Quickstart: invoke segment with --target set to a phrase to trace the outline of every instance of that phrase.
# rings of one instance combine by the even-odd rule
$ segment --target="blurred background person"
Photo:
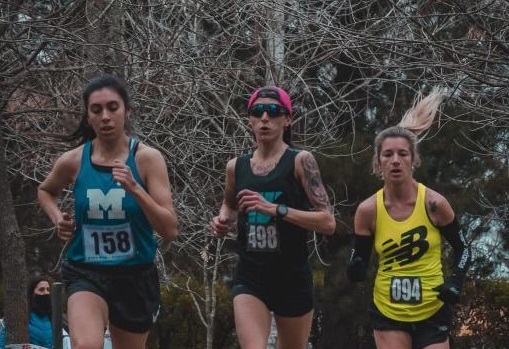
[[[50,289],[50,280],[43,276],[39,276],[33,278],[29,283],[27,291],[27,295],[29,312],[29,321],[28,325],[29,343],[49,348],[53,347],[52,325],[51,321],[52,317],[52,311]]]
[[[52,323],[51,321],[52,315],[50,289],[50,279],[43,276],[38,276],[31,279],[27,287],[28,315],[28,327],[29,343],[32,344],[49,348],[53,348]],[[0,349],[5,348],[6,336],[6,329],[9,326],[2,321],[0,328]]]

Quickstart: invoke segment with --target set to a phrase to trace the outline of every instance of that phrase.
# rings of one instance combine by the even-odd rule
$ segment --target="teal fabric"
[[[46,316],[41,317],[34,312],[30,313],[28,329],[29,335],[29,343],[32,344],[42,346],[48,348],[52,348],[53,344],[51,319]]]
[[[80,169],[73,188],[76,226],[75,235],[69,244],[67,251],[67,258],[71,261],[99,265],[117,265],[128,266],[152,263],[155,256],[157,246],[150,223],[143,210],[133,195],[127,192],[113,179],[111,167],[94,165],[91,160],[92,152],[92,141],[84,144]],[[126,163],[130,168],[134,179],[146,189],[136,167],[135,154],[137,141],[131,137],[130,144],[130,152]]]
[[[32,344],[48,348],[52,348],[52,330],[51,319],[46,316],[42,317],[38,316],[35,312],[31,312],[29,318],[28,330],[29,334],[29,343]],[[4,349],[5,347],[6,327],[2,320],[0,320],[0,349]]]
[[[5,347],[5,327],[3,321],[3,319],[0,319],[0,349],[4,349]]]

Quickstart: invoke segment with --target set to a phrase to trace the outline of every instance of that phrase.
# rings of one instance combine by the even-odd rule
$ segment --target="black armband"
[[[367,269],[369,261],[373,246],[374,239],[372,235],[360,235],[354,234],[354,245],[347,268],[347,275],[348,279],[352,282],[357,282],[365,280],[367,275]]]
[[[462,282],[468,270],[470,263],[471,255],[470,248],[465,239],[461,230],[461,228],[456,218],[449,224],[443,227],[438,227],[441,233],[451,246],[453,250],[454,261],[453,262],[453,275],[457,280]]]

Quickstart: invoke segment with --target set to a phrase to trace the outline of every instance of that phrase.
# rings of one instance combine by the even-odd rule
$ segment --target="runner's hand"
[[[213,236],[218,238],[222,238],[228,234],[228,233],[231,229],[231,222],[229,222],[226,218],[219,216],[215,216],[210,223],[210,229],[211,231]]]
[[[443,284],[433,289],[439,293],[437,297],[445,303],[451,304],[455,304],[459,302],[460,298],[461,290],[461,284],[455,275],[451,275],[451,277],[447,279]]]
[[[62,213],[62,214],[57,221],[56,225],[55,229],[56,227],[57,236],[61,239],[65,241],[69,240],[73,237],[75,228],[75,222],[68,213]]]

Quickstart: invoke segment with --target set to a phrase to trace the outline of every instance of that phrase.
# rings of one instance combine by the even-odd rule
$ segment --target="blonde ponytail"
[[[440,105],[446,96],[442,88],[435,87],[427,97],[422,98],[422,94],[419,93],[415,99],[413,105],[404,115],[398,126],[402,127],[411,131],[415,134],[419,136],[425,131],[429,129],[432,124]]]
[[[417,146],[419,141],[418,136],[430,128],[441,104],[446,96],[442,88],[435,87],[427,97],[423,98],[422,94],[418,94],[415,99],[412,107],[406,112],[397,126],[392,126],[383,130],[375,137],[374,146],[375,151],[373,156],[372,163],[373,173],[381,177],[380,158],[381,143],[387,138],[394,138],[401,137],[406,139],[409,143],[413,161],[413,166],[417,168],[421,164],[420,155]]]

